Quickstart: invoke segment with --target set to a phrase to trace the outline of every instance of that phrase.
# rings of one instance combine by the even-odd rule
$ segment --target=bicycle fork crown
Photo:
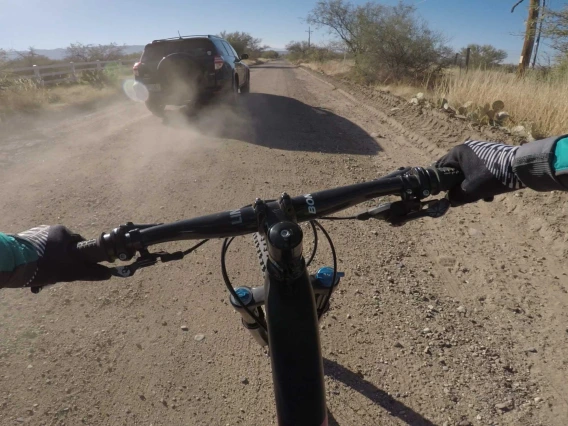
[[[313,289],[316,307],[319,316],[327,311],[329,307],[329,301],[326,300],[329,293],[334,273],[333,267],[321,267],[315,275],[310,276],[310,280]],[[235,288],[235,291],[241,302],[258,317],[264,318],[264,313],[262,307],[265,301],[265,295],[264,286],[252,288],[244,286]],[[255,340],[262,346],[268,346],[268,337],[266,331],[251,317],[240,303],[231,294],[230,302],[233,307],[241,316],[243,325],[252,335]],[[332,292],[338,285],[341,278],[346,275],[342,272],[337,272],[335,281]]]

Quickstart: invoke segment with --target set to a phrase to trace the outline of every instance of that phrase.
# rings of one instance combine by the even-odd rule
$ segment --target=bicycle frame
[[[293,210],[283,208],[269,211],[259,231],[265,233],[269,256],[265,278],[265,305],[269,345],[278,422],[279,426],[327,426],[327,410],[325,396],[323,365],[319,333],[318,318],[313,289],[302,252],[303,234],[301,228],[294,220]]]

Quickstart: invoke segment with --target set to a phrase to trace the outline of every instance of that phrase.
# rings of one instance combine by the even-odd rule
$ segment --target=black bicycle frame
[[[265,305],[270,353],[278,422],[279,426],[318,426],[327,425],[327,411],[325,399],[324,378],[317,313],[313,290],[302,251],[303,233],[297,222],[291,199],[285,193],[279,201],[279,208],[269,209],[261,202],[257,202],[254,207],[261,220],[259,231],[265,235],[269,256],[265,281]]]

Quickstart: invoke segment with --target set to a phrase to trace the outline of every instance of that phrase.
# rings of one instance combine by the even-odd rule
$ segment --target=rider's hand
[[[21,233],[17,237],[27,241],[34,247],[38,255],[37,268],[34,276],[28,285],[33,288],[40,288],[44,286],[60,282],[83,281],[94,281],[105,280],[111,277],[110,269],[102,265],[85,263],[77,254],[73,253],[72,248],[77,242],[84,241],[84,238],[77,234],[73,234],[69,229],[61,225],[49,226],[43,225]]]
[[[516,190],[525,187],[514,173],[512,167],[512,162],[519,147],[488,142],[469,141],[455,147],[435,163],[436,167],[451,167],[462,171],[465,177],[461,185],[450,190],[448,194],[451,202],[454,206],[477,201],[481,199],[489,201],[496,195]]]

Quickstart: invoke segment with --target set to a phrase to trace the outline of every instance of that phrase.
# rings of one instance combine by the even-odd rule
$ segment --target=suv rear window
[[[160,61],[164,57],[174,53],[183,53],[195,56],[206,56],[208,51],[214,51],[214,46],[209,39],[187,39],[185,40],[177,40],[161,42],[158,42],[146,45],[141,61],[146,62]]]

